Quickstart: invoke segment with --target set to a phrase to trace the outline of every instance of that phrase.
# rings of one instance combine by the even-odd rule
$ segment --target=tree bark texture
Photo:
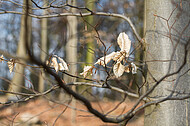
[[[155,82],[151,76],[158,80],[162,77],[168,73],[171,73],[177,70],[182,64],[184,60],[185,53],[185,45],[187,42],[190,30],[190,26],[185,28],[188,24],[190,20],[189,11],[190,13],[189,1],[171,0],[145,0],[145,8],[144,27],[145,39],[146,51],[145,60],[150,62],[147,62],[148,68],[152,75],[148,74],[148,79],[147,90],[155,84]],[[157,105],[153,105],[145,109],[145,126],[188,126],[190,123],[190,99],[180,100],[166,101]],[[150,100],[157,100],[164,97],[168,96],[171,92],[171,90],[175,90],[177,92],[190,92],[190,72],[188,72],[181,77],[180,77],[190,66],[190,56],[188,51],[187,63],[181,71],[177,74],[171,77],[168,77],[161,82],[150,95]],[[182,37],[180,34],[184,31]],[[178,5],[176,9],[176,4]],[[168,21],[164,19],[169,19]]]
[[[78,25],[77,17],[73,16],[68,16],[67,18],[68,22],[67,27],[67,36],[68,40],[66,46],[66,61],[70,64],[69,69],[69,73],[73,75],[76,75],[77,71],[77,44],[78,40],[77,35],[78,37],[77,28],[77,23]],[[73,110],[71,112],[71,125],[77,125],[75,124],[76,120],[76,112],[77,111]],[[66,76],[65,75],[64,80],[66,83],[75,82],[76,80],[76,78],[68,77],[70,76]],[[73,98],[71,103],[74,108],[76,107],[76,99]],[[76,6],[76,1],[69,0],[69,4]],[[71,9],[71,10],[73,13],[77,11],[75,9]],[[76,87],[72,87],[73,90],[76,91]]]

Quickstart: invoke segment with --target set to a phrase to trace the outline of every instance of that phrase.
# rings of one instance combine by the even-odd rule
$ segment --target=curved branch
[[[97,12],[91,12],[87,13],[62,13],[58,14],[46,15],[41,15],[37,16],[39,15],[29,14],[29,15],[36,18],[50,18],[54,17],[67,16],[75,16],[79,17],[84,16],[82,17],[94,15],[102,16],[106,16],[119,18],[123,19],[128,22],[136,37],[139,42],[142,42],[143,41],[139,34],[137,32],[134,25],[130,19],[130,18],[124,15],[115,13],[98,12]]]
[[[0,92],[8,93],[18,95],[26,96],[28,97],[24,98],[18,100],[14,101],[3,102],[5,103],[0,102],[0,104],[7,105],[8,105],[21,102],[25,102],[36,97],[43,96],[50,93],[51,92],[60,87],[56,85],[53,86],[49,89],[46,91],[42,93],[29,94],[27,93],[13,92],[2,90],[0,90]]]
[[[28,14],[29,16],[40,19],[43,18],[51,18],[56,17],[67,16],[71,16],[84,17],[93,15],[102,16],[114,17],[123,19],[124,20],[129,24],[132,30],[138,41],[142,43],[143,41],[143,40],[137,32],[135,27],[131,20],[130,19],[130,18],[124,15],[115,13],[98,12],[90,12],[88,13],[64,13],[56,14],[46,15],[42,15]],[[21,12],[11,11],[2,10],[2,12],[0,12],[0,14],[4,14],[8,13],[17,14],[23,15],[24,13]]]
[[[134,93],[129,92],[116,87],[110,86],[110,88],[109,89],[122,93],[135,98],[139,98],[139,95],[138,95]],[[84,82],[74,82],[66,84],[69,85],[83,85],[90,86],[94,87],[103,88],[102,85],[90,83]]]

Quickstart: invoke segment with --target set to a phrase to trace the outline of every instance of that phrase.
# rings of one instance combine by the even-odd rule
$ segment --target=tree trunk
[[[93,65],[94,61],[94,55],[93,51],[90,50],[94,50],[94,42],[92,36],[93,35],[88,35],[87,38],[86,42],[87,40],[87,49],[90,51],[87,51],[86,58],[86,63],[92,63]],[[93,28],[89,25],[90,24],[92,25],[93,25],[94,20],[93,16],[89,16],[85,18],[86,20],[89,24],[88,24],[86,24],[87,26],[87,31],[91,33],[93,33],[92,30]],[[91,10],[95,9],[94,8],[94,2],[92,1],[85,0],[86,6],[88,8]]]
[[[66,46],[66,61],[70,64],[69,69],[69,73],[73,75],[78,75],[76,74],[77,72],[77,40],[78,42],[77,33],[78,35],[77,30],[77,17],[73,16],[68,16],[67,19],[68,22],[67,27],[67,38],[68,40]],[[72,110],[71,113],[71,124],[74,126],[76,121],[76,110]],[[64,81],[67,83],[75,82],[76,80],[77,79],[72,77],[66,76],[64,76]],[[76,100],[73,98],[71,103],[74,108],[76,108]],[[69,0],[69,4],[74,5],[72,6],[76,6],[76,1]],[[75,91],[76,91],[76,87],[74,86],[71,88]],[[71,9],[71,10],[74,14],[75,10],[75,9]]]
[[[25,24],[24,19],[25,21],[25,15],[22,15],[21,20],[21,26],[19,40],[17,48],[17,55],[20,59],[15,60],[20,63],[22,64],[19,64],[17,62],[14,72],[14,76],[12,80],[8,90],[12,92],[21,92],[22,90],[22,86],[26,86],[24,84],[24,67],[26,66],[22,65],[25,64],[25,60],[22,59],[27,59],[27,55],[28,56],[26,52],[25,41],[25,34],[29,34],[27,35],[28,37],[28,41],[30,44],[31,40],[31,36],[32,22],[32,18],[30,17],[28,17],[28,33],[26,33],[25,28]],[[12,94],[8,94],[8,100],[17,100],[20,96],[16,95],[18,96]],[[23,0],[24,6],[26,2],[25,0],[24,0]],[[25,12],[25,8],[23,6],[23,12]],[[31,6],[31,1],[30,4]],[[30,9],[29,11],[31,11]]]
[[[188,1],[183,1],[181,5],[179,0],[145,0],[145,17],[144,26],[145,34],[146,50],[146,61],[153,61],[151,62],[147,62],[148,68],[153,77],[158,80],[162,77],[167,74],[170,66],[171,66],[170,73],[176,71],[180,66],[184,60],[185,40],[187,41],[188,36],[190,31],[189,26],[184,32],[181,39],[180,34],[184,30],[190,19],[187,12],[190,12],[189,3]],[[173,101],[166,101],[157,105],[153,105],[145,109],[145,126],[184,126],[190,124],[190,119],[188,115],[190,114],[189,108],[190,108],[189,100]],[[156,89],[150,95],[154,100],[162,98],[168,96],[174,88],[176,86],[175,91],[186,92],[190,93],[190,73],[187,73],[179,79],[178,86],[176,84],[178,80],[172,81],[180,76],[190,65],[189,58],[188,61],[184,68],[177,75],[164,79]],[[150,87],[156,83],[149,74],[148,77],[148,87]],[[173,28],[170,31],[167,24],[167,21],[162,18],[168,19],[171,15],[171,17],[168,22],[170,28],[174,22]],[[172,11],[176,8],[176,3],[179,5],[172,15]],[[180,14],[180,9],[184,10]],[[170,34],[171,32],[171,37],[166,37]],[[172,57],[173,50],[175,55]],[[179,44],[176,43],[179,38]],[[176,30],[179,32],[177,34]],[[175,46],[177,47],[175,51]],[[169,60],[170,62],[166,61]],[[162,61],[165,60],[165,62]]]
[[[86,36],[87,49],[86,56],[86,63],[88,63],[84,65],[92,65],[94,62],[94,54],[93,50],[95,49],[94,46],[94,41],[92,37],[94,35],[91,35],[95,32],[93,32],[93,28],[89,25],[93,25],[94,20],[94,16],[87,16],[86,18],[85,16],[86,23],[87,21],[86,26],[87,26],[86,29],[87,27]],[[83,96],[87,97],[91,96],[85,92],[83,91],[87,89],[87,86],[82,85],[77,87],[77,91],[80,93],[84,92],[83,95]],[[85,7],[86,7],[91,10],[93,10],[94,9],[95,1],[91,1],[85,0],[85,4],[86,2]],[[88,88],[88,91],[91,92],[91,88]]]
[[[48,39],[47,34],[48,19],[47,18],[43,18],[41,21],[41,55],[40,55],[42,63],[43,62],[45,62],[47,50],[47,37]],[[44,83],[45,73],[43,69],[41,69],[41,71],[39,75],[39,92],[43,92],[44,90],[44,85],[45,87]],[[43,0],[44,6],[47,6],[47,0]],[[45,9],[44,12],[45,15],[47,13]]]

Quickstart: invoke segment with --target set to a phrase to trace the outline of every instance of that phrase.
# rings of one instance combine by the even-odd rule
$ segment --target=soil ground
[[[21,105],[16,104],[2,109],[0,112],[0,126],[54,126],[106,126],[117,126],[118,124],[109,123],[105,123],[100,120],[100,119],[89,113],[84,111],[87,111],[84,105],[79,102],[76,103],[76,108],[77,108],[76,112],[76,116],[75,123],[72,123],[71,118],[73,111],[74,110],[64,105],[57,104],[44,99],[37,99],[35,100],[31,100],[28,102]],[[92,102],[93,107],[97,108],[100,112],[104,112],[105,113],[111,110],[120,103],[116,101],[109,101],[105,102],[101,101],[103,102]],[[119,115],[123,113],[128,111],[134,104],[134,101],[126,100],[124,103],[120,104],[118,108],[110,113],[110,115]],[[141,112],[141,113],[133,118],[127,125],[128,126],[142,126],[144,125],[144,121],[143,112]],[[0,105],[1,108],[4,105]]]

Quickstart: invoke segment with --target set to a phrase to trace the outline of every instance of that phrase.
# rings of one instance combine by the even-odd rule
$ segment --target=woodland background
[[[127,125],[144,125],[148,126],[153,124],[158,125],[188,125],[190,122],[189,118],[190,78],[190,61],[189,57],[190,39],[189,33],[190,29],[190,15],[189,10],[190,2],[187,0],[160,0],[158,1],[150,0],[57,0],[0,0],[0,27],[1,31],[0,38],[0,53],[2,54],[0,66],[0,112],[0,121],[2,125],[54,125],[58,126],[65,125]],[[100,58],[114,51],[120,50],[117,42],[118,34],[125,31],[131,41],[131,48],[129,54],[129,58],[126,58],[126,64],[135,63],[138,69],[136,74],[129,73],[125,73],[119,78],[115,77],[112,71],[114,61],[109,62],[105,68],[96,64],[96,70],[92,70],[93,74],[86,77],[81,76],[84,66],[88,65],[92,65]],[[70,71],[56,71],[45,63],[50,60],[56,55],[66,62]]]

